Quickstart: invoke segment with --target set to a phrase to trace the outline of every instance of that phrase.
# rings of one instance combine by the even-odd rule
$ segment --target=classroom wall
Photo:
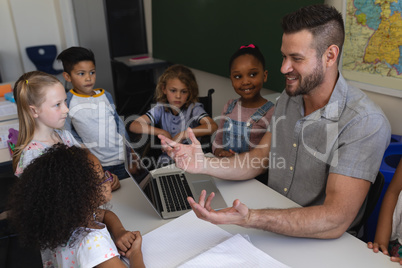
[[[31,46],[50,44],[55,44],[59,52],[63,49],[78,44],[76,30],[74,20],[74,14],[72,9],[71,0],[37,0],[33,1],[23,0],[0,0],[0,34],[1,38],[0,55],[0,73],[4,82],[13,82],[22,74],[36,69],[34,65],[29,59],[24,48]],[[53,65],[55,69],[62,69],[62,64],[56,61]],[[64,80],[60,74],[57,78]]]
[[[401,118],[402,110],[402,98],[398,97],[391,96],[372,91],[372,86],[366,87],[360,83],[355,84],[360,85],[359,88],[363,90],[375,103],[381,107],[390,122],[392,130],[392,133],[398,135],[402,135],[402,116]],[[332,5],[342,12],[344,12],[345,2],[347,0],[326,0],[325,3]]]
[[[17,74],[21,73],[22,68],[22,64],[19,53],[17,41],[12,20],[12,15],[11,10],[9,5],[9,1],[5,0],[0,0],[0,34],[1,38],[0,53],[0,71],[3,81],[15,80]]]
[[[0,47],[0,71],[4,81],[15,81],[23,72],[31,70],[34,68],[27,57],[24,50],[25,46],[47,43],[56,43],[59,50],[77,44],[73,10],[71,8],[71,0],[37,0],[33,1],[23,0],[0,0],[0,35],[2,39]],[[215,88],[213,104],[214,116],[219,115],[223,106],[229,98],[235,98],[237,96],[232,87],[229,78],[216,75],[193,69],[200,87],[200,95],[206,95],[209,88]],[[393,134],[402,135],[402,118],[401,116],[402,98],[394,97],[369,91],[369,89],[362,87],[369,97],[383,109],[391,124]],[[144,0],[144,6],[149,50],[152,54],[152,0]],[[326,3],[333,5],[341,11],[343,7],[343,0],[326,0]],[[268,89],[263,89],[263,95],[273,92]],[[28,4],[32,2],[36,4]]]
[[[215,88],[216,90],[213,101],[213,116],[219,115],[223,106],[229,98],[234,98],[238,95],[234,91],[231,85],[230,79],[225,77],[220,76],[193,69],[197,79],[200,89],[200,95],[205,95],[209,88]],[[402,98],[382,94],[370,91],[369,88],[360,87],[375,103],[381,107],[390,122],[393,134],[402,135]],[[334,6],[343,13],[343,2],[346,0],[325,0],[326,3]],[[262,94],[264,95],[269,93],[273,93],[274,91],[268,89],[264,89]],[[147,16],[151,16],[151,14],[147,14]],[[270,75],[268,74],[268,80]]]

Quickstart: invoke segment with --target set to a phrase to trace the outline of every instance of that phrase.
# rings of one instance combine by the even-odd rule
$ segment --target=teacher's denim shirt
[[[360,90],[348,84],[340,73],[338,80],[327,105],[311,114],[304,116],[303,96],[289,97],[284,90],[277,103],[275,113],[271,121],[270,130],[272,132],[268,186],[302,206],[320,205],[324,203],[326,185],[329,173],[336,173],[374,182],[385,150],[389,144],[391,135],[390,124],[380,108],[375,104]],[[357,218],[361,218],[362,208]]]

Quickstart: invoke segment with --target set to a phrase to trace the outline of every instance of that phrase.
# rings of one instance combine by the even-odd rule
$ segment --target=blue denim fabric
[[[103,166],[103,169],[109,171],[117,176],[119,180],[121,180],[129,177],[128,173],[126,172],[124,163],[122,164],[111,166]]]
[[[225,120],[223,127],[224,131],[222,140],[224,149],[228,151],[230,149],[237,153],[245,152],[250,150],[250,135],[252,130],[253,124],[259,121],[267,112],[274,104],[269,101],[265,104],[253,114],[247,122],[237,121],[232,119],[228,117]],[[224,115],[229,114],[233,111],[235,106],[239,99],[232,101]]]

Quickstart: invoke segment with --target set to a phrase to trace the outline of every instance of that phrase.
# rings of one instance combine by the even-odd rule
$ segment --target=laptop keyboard
[[[175,174],[171,175],[160,176],[160,180],[162,188],[163,196],[167,207],[167,211],[170,212],[192,209],[186,199],[189,195],[194,198],[189,187],[187,180],[184,174]]]

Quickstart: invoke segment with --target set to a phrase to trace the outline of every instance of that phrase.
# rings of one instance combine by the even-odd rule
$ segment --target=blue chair
[[[402,144],[402,135],[398,135],[392,134],[391,137],[391,143],[398,143]]]
[[[37,70],[45,72],[49,74],[55,75],[59,74],[63,72],[63,70],[57,70],[53,68],[53,64],[56,58],[57,54],[57,47],[54,45],[41,45],[39,46],[26,47],[26,51],[29,58],[34,64],[37,69]]]
[[[402,143],[396,142],[391,142],[384,154],[384,155],[383,159],[381,163],[380,170],[384,175],[386,181],[390,182],[395,172],[396,168],[398,165],[402,155]]]
[[[356,235],[356,237],[362,240],[367,240],[367,236],[366,232],[367,228],[362,229],[368,222],[369,219],[376,207],[380,198],[384,186],[384,182],[385,180],[383,174],[379,171],[376,178],[374,183],[371,186],[367,195],[367,200],[366,207],[361,220],[360,221],[355,227],[348,231],[350,233]]]

